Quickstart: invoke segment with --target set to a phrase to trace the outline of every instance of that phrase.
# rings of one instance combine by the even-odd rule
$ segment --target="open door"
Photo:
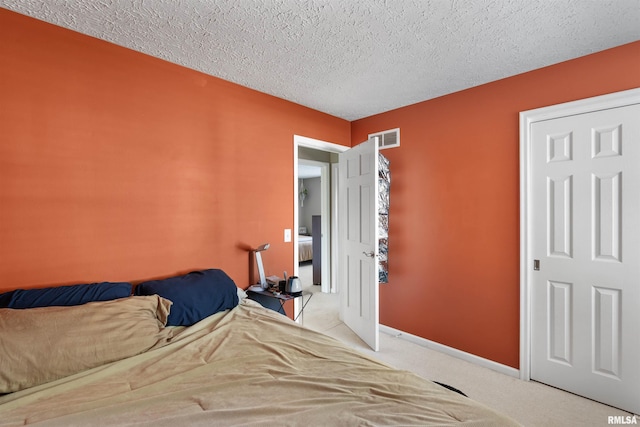
[[[376,352],[379,348],[379,330],[378,245],[378,144],[375,138],[339,154],[339,277],[341,301],[340,309],[342,321]]]

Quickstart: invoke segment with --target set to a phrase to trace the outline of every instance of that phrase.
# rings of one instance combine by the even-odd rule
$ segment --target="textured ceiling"
[[[282,0],[0,0],[2,7],[148,54],[349,120],[361,118],[627,43],[640,39],[640,0]]]

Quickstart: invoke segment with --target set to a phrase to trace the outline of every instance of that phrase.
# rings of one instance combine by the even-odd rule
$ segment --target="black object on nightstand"
[[[292,320],[296,321],[303,312],[314,293],[302,291],[294,294],[280,293],[281,292],[275,293],[269,290],[246,290],[248,298],[254,300],[266,308],[273,310],[286,316],[284,305],[287,301],[302,297],[303,299],[303,304],[297,316]]]

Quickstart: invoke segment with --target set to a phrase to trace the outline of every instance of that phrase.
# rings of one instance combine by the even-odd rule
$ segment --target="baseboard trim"
[[[516,378],[520,378],[520,374],[519,370],[512,367],[459,350],[418,336],[383,325],[379,325],[380,332],[397,337],[416,344],[466,361]]]

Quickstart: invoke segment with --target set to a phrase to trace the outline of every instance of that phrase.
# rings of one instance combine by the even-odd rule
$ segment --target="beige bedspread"
[[[313,259],[313,237],[304,235],[299,235],[298,241],[299,253],[299,262],[309,261]]]
[[[0,397],[0,426],[36,424],[59,426],[112,425],[191,426],[231,425],[327,425],[484,425],[500,426],[517,425],[513,421],[476,402],[405,371],[400,371],[360,354],[331,338],[299,326],[283,316],[247,301],[230,311],[219,313],[176,333],[170,343],[163,347],[47,384]]]

